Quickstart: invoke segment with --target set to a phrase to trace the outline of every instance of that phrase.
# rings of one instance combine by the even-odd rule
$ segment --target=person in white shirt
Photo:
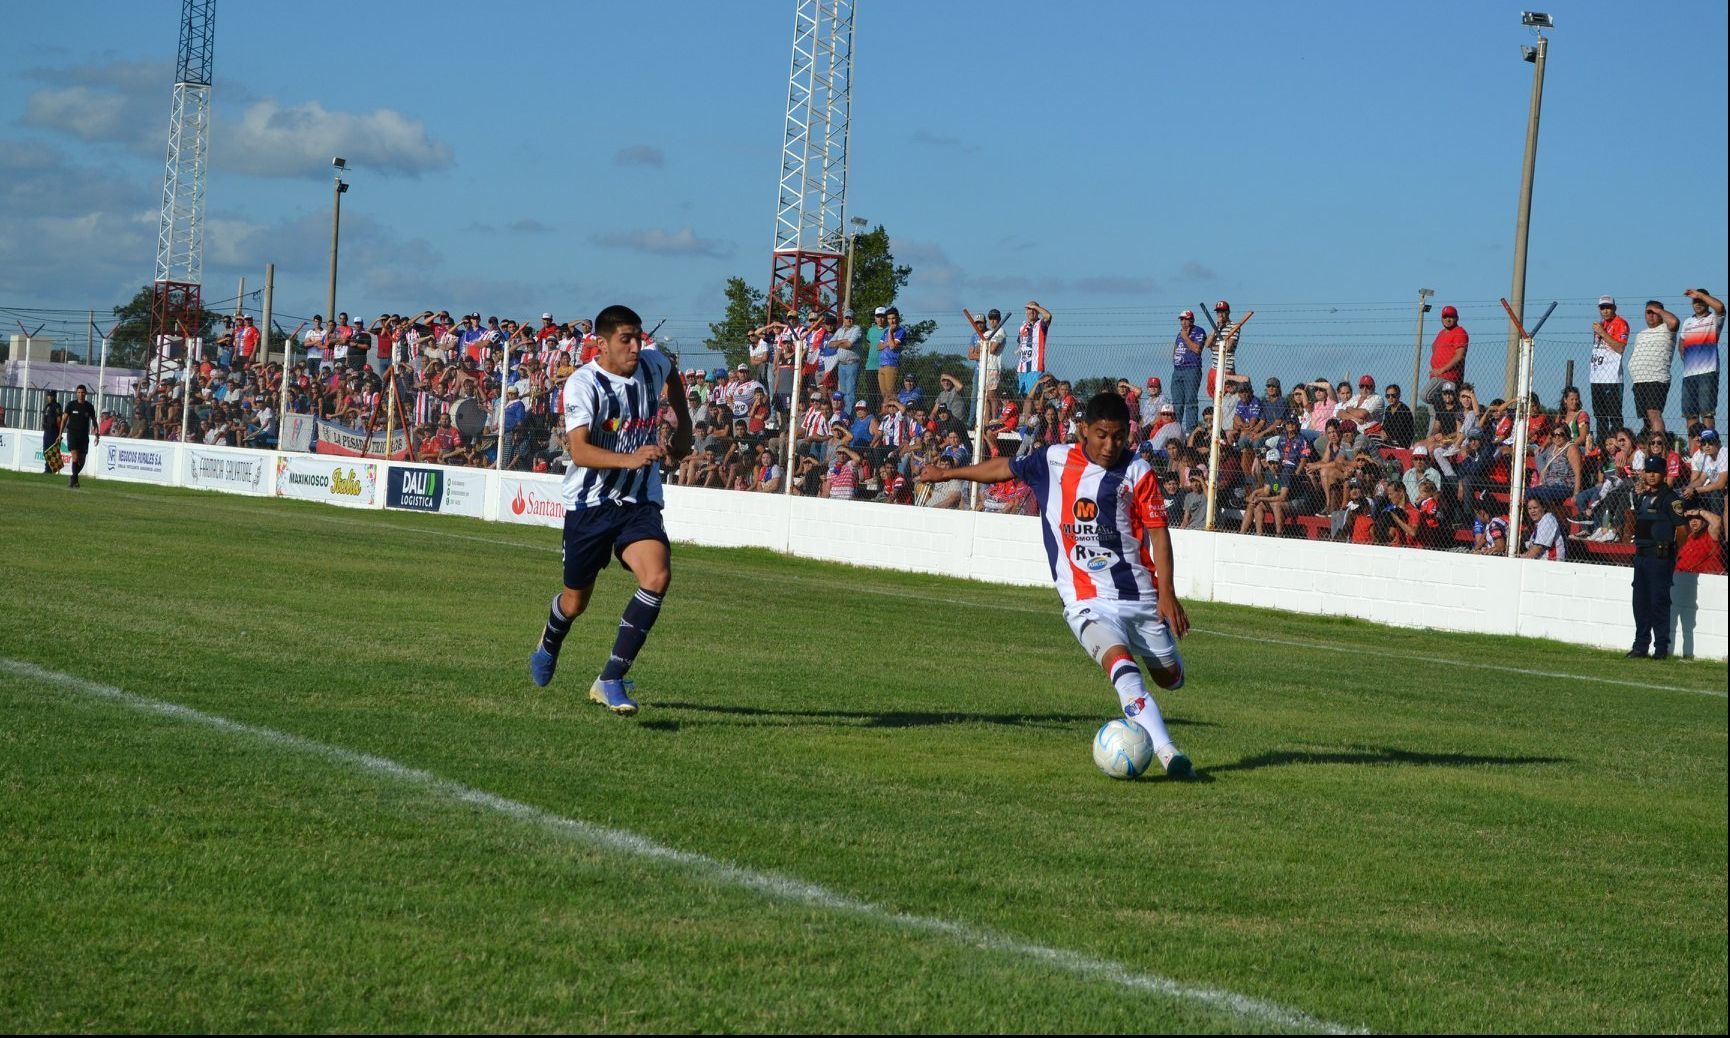
[[[1699,449],[1690,456],[1689,462],[1692,475],[1688,485],[1679,491],[1684,500],[1698,499],[1701,505],[1714,513],[1721,511],[1730,467],[1730,461],[1722,451],[1719,434],[1715,428],[1704,428],[1699,435]]]
[[[329,332],[323,322],[322,315],[315,315],[312,326],[305,334],[303,341],[305,348],[305,362],[308,370],[315,378],[321,373]]]
[[[1672,359],[1675,352],[1676,332],[1681,321],[1657,300],[1648,300],[1644,308],[1645,327],[1635,335],[1632,346],[1624,356],[1633,387],[1636,414],[1644,418],[1646,432],[1664,432],[1663,413],[1670,387]]]
[[[1380,438],[1381,424],[1385,409],[1385,400],[1375,390],[1375,379],[1367,373],[1359,378],[1357,394],[1339,406],[1334,414],[1336,418],[1349,418],[1356,422],[1360,432],[1370,438]]]
[[[1566,541],[1562,534],[1560,524],[1546,502],[1537,497],[1527,497],[1525,507],[1528,518],[1533,526],[1522,557],[1530,559],[1543,559],[1551,561],[1564,561],[1566,557]]]
[[[1593,344],[1589,360],[1592,408],[1597,417],[1596,439],[1603,442],[1623,425],[1622,367],[1630,335],[1629,323],[1617,314],[1615,298],[1605,295],[1598,302],[1599,318],[1592,322]]]

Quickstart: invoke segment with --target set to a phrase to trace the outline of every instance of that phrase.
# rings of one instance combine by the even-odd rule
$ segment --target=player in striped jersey
[[[1011,459],[1002,456],[976,465],[918,474],[921,483],[952,478],[992,484],[1019,478],[1034,491],[1044,525],[1043,538],[1053,579],[1064,606],[1064,615],[1080,643],[1111,679],[1125,716],[1147,730],[1167,775],[1184,779],[1194,775],[1191,761],[1173,744],[1159,708],[1147,690],[1135,658],[1139,654],[1155,684],[1172,691],[1182,687],[1186,672],[1175,642],[1188,632],[1188,618],[1174,590],[1172,549],[1158,477],[1144,459],[1126,450],[1130,417],[1125,400],[1113,392],[1101,392],[1087,402],[1079,443],[1059,444]]]
[[[625,607],[613,649],[589,696],[619,715],[635,714],[638,706],[629,696],[625,678],[655,622],[670,581],[670,549],[663,527],[659,462],[680,460],[691,449],[693,426],[681,377],[665,354],[643,345],[641,317],[627,307],[615,305],[605,309],[595,318],[596,356],[569,377],[562,393],[564,424],[572,464],[564,478],[563,590],[553,601],[542,638],[531,658],[531,676],[538,686],[551,682],[562,642],[576,617],[586,609],[596,578],[615,554],[637,580],[639,589]],[[660,408],[663,389],[677,424],[669,447],[659,445]]]

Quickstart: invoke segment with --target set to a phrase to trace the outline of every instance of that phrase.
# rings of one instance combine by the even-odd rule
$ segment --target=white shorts
[[[1125,646],[1135,655],[1151,663],[1155,661],[1166,668],[1181,666],[1181,657],[1169,627],[1159,614],[1155,602],[1125,602],[1113,600],[1092,599],[1064,607],[1064,615],[1077,639],[1098,664],[1104,649],[1116,644]],[[1084,634],[1084,626],[1093,628]]]

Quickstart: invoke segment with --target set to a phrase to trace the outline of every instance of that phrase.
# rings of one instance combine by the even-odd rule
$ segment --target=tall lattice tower
[[[855,11],[853,0],[795,0],[795,22],[775,229],[770,306],[771,318],[783,316],[803,306],[816,313],[840,305],[844,275],[845,226]]]
[[[154,281],[154,304],[152,310],[152,344],[159,354],[164,338],[196,337],[201,323],[202,239],[210,123],[210,103],[215,0],[182,0],[178,57],[168,141]]]

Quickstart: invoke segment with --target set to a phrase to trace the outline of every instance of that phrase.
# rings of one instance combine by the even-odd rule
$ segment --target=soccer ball
[[[1154,761],[1155,751],[1151,738],[1140,725],[1120,718],[1108,722],[1100,727],[1093,741],[1093,759],[1097,766],[1108,776],[1119,779],[1133,779],[1146,772]]]

